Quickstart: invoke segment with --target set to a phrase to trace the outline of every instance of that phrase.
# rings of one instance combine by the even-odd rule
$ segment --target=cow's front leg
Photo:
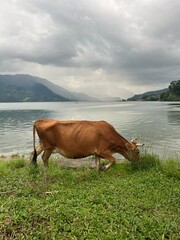
[[[96,155],[95,156],[95,160],[96,170],[99,171],[100,161],[100,156]]]

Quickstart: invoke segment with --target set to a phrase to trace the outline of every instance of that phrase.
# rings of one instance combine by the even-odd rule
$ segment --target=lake
[[[44,103],[0,103],[0,155],[9,155],[17,153],[28,155],[33,150],[32,143],[32,127],[35,120],[40,118],[61,119],[75,119],[98,120],[105,120],[111,123],[119,133],[129,140],[133,138],[138,138],[138,141],[145,143],[143,150],[151,153],[158,154],[163,159],[173,156],[180,157],[180,102],[124,102],[108,103],[100,102],[96,103],[66,102],[48,102]]]

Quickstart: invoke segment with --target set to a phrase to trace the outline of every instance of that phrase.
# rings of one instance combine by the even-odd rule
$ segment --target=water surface
[[[0,154],[7,155],[14,153],[29,154],[32,150],[32,126],[34,121],[39,118],[62,119],[76,119],[99,120],[105,120],[111,123],[119,133],[129,140],[135,137],[137,137],[139,141],[145,143],[144,149],[159,155],[162,158],[167,158],[173,155],[180,156],[180,102],[173,103],[167,102],[130,102],[108,103],[94,103],[56,102],[54,103],[0,103]]]

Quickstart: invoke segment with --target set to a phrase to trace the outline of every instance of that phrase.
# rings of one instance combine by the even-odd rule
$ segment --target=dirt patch
[[[73,168],[76,168],[86,166],[91,168],[95,168],[95,159],[91,158],[85,159],[73,159],[59,158],[58,161],[61,166],[69,167]]]
[[[95,168],[96,167],[95,164],[95,159],[92,157],[87,157],[89,158],[75,159],[71,159],[61,158],[57,158],[58,163],[62,166],[74,168],[82,167],[86,166],[91,168]],[[128,160],[124,159],[117,159],[116,162],[119,163],[125,162],[129,162]],[[102,161],[106,161],[105,160],[101,160],[101,165]]]

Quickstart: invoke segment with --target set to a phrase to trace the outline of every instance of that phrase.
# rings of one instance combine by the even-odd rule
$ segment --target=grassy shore
[[[100,239],[104,240],[109,239],[152,239],[156,240],[161,239],[180,239],[180,160],[159,161],[158,157],[146,154],[142,157],[143,161],[140,165],[130,164],[125,162],[115,165],[107,171],[98,173],[93,169],[89,167],[81,167],[73,168],[60,165],[58,161],[51,159],[49,169],[45,172],[41,160],[37,168],[30,166],[28,162],[22,158],[18,158],[7,161],[0,160],[0,239]]]

